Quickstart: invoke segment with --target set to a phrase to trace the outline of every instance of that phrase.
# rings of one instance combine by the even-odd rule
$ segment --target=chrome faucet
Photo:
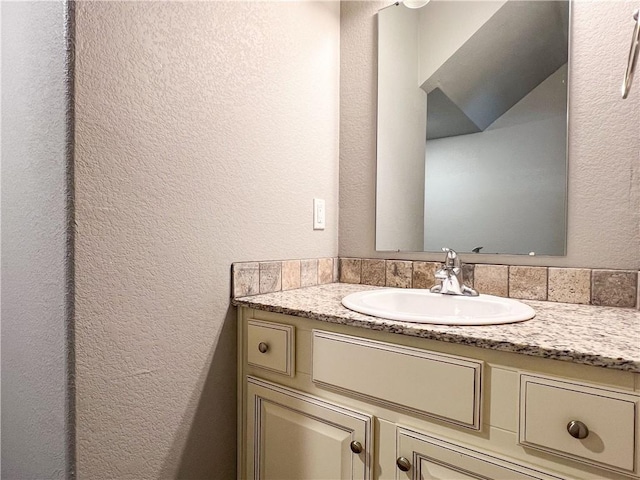
[[[442,249],[446,253],[445,260],[441,269],[437,270],[435,277],[442,282],[429,290],[433,293],[438,293],[452,295],[479,296],[477,291],[463,284],[461,263],[458,254],[453,250],[446,247]]]

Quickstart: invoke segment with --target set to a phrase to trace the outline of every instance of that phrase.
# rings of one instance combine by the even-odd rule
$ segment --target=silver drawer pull
[[[269,349],[269,345],[268,344],[264,342],[260,342],[258,346],[258,350],[262,353],[266,353]]]
[[[406,472],[410,470],[411,469],[411,465],[410,461],[406,458],[401,456],[397,458],[396,462],[397,466],[401,471]]]
[[[358,454],[362,453],[363,449],[363,447],[361,443],[357,441],[352,441],[350,444],[350,448],[353,453]]]
[[[571,420],[567,425],[567,430],[569,434],[573,437],[577,439],[582,439],[586,438],[589,434],[589,430],[587,426],[583,422],[575,420]]]

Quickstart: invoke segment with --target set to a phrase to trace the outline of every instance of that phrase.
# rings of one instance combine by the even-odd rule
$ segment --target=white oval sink
[[[344,296],[341,303],[348,309],[361,313],[387,319],[418,323],[453,325],[488,325],[518,322],[528,320],[535,316],[535,311],[531,307],[513,299],[481,294],[475,297],[467,296],[445,295],[421,289],[388,288],[363,291]]]

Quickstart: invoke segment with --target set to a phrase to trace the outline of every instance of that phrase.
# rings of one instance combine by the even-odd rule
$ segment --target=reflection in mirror
[[[439,252],[445,246],[461,252],[551,255],[565,255],[566,236],[567,97],[569,1],[452,1],[432,0],[418,10],[397,3],[378,12],[378,142],[376,212],[376,250]]]

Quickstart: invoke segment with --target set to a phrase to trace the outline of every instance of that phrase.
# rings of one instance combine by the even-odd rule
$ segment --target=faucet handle
[[[445,260],[443,264],[445,268],[452,269],[458,269],[459,272],[461,266],[459,257],[456,251],[447,247],[443,247],[442,250],[446,253]]]

